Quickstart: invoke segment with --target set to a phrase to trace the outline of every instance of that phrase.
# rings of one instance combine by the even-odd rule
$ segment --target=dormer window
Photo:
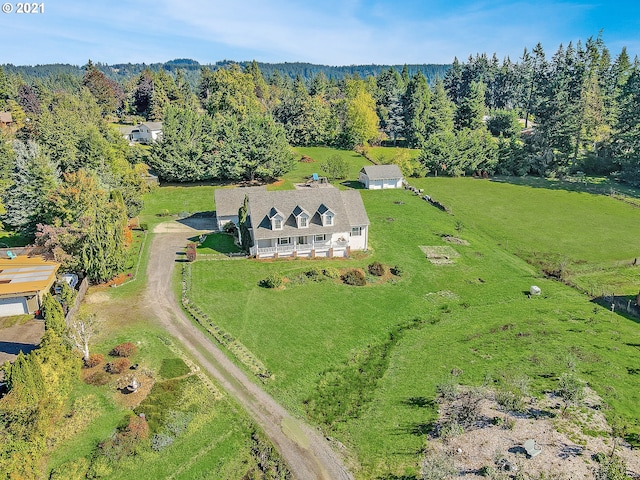
[[[325,225],[329,226],[333,225],[333,215],[331,214],[326,214],[324,217],[325,221]]]
[[[309,225],[310,216],[307,211],[299,206],[295,206],[297,207],[293,210],[293,214],[295,217],[298,228],[307,228]]]
[[[319,206],[318,212],[321,217],[323,226],[332,226],[334,223],[334,212],[333,212],[327,207],[323,204]]]
[[[283,230],[284,217],[281,212],[279,212],[276,208],[272,208],[269,213],[269,217],[271,224],[272,230]]]

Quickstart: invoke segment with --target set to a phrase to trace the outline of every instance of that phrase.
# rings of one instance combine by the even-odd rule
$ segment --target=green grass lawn
[[[144,208],[140,215],[140,224],[146,223],[150,228],[159,223],[170,220],[176,215],[184,213],[210,212],[214,210],[214,203],[213,194],[215,187],[208,185],[192,185],[186,184],[178,186],[163,186],[155,188],[149,193],[144,196]]]
[[[383,474],[415,474],[418,453],[424,445],[426,427],[436,416],[434,408],[411,399],[433,399],[436,386],[456,371],[460,383],[479,385],[489,376],[497,381],[514,371],[530,375],[535,393],[554,388],[557,377],[575,363],[578,375],[589,383],[617,413],[640,430],[640,395],[632,366],[640,363],[638,322],[616,315],[590,302],[588,297],[572,288],[541,276],[540,272],[521,258],[532,252],[570,255],[571,259],[600,265],[635,256],[638,235],[637,210],[619,201],[590,194],[468,179],[426,179],[411,181],[453,209],[453,216],[440,211],[406,190],[361,191],[371,221],[369,254],[360,260],[237,261],[197,261],[193,266],[193,300],[219,324],[252,351],[276,377],[266,387],[295,413],[305,415],[305,402],[316,394],[326,369],[339,369],[373,345],[380,345],[397,325],[421,318],[422,322],[404,334],[389,351],[389,362],[370,394],[372,401],[360,407],[358,416],[334,425],[331,433],[351,449],[361,467],[355,474],[361,479]],[[364,267],[374,260],[403,267],[405,274],[394,282],[356,288],[329,281],[321,283],[288,283],[283,291],[260,288],[259,282],[273,271],[293,280],[310,267]],[[419,247],[449,245],[441,238],[446,234],[464,238],[470,245],[451,245],[460,255],[454,265],[436,266],[428,262]],[[529,299],[525,294],[531,285],[541,286],[543,295]]]
[[[297,162],[296,167],[293,171],[286,174],[282,177],[283,182],[268,189],[293,189],[295,183],[303,183],[307,181],[313,173],[317,173],[321,176],[324,176],[321,165],[330,157],[336,155],[346,160],[349,166],[348,175],[345,181],[357,181],[359,171],[363,166],[372,164],[368,160],[356,152],[352,151],[323,147],[296,147],[297,159],[304,155],[314,160],[312,163]],[[338,181],[333,183],[339,188],[343,188]]]
[[[378,163],[385,163],[389,162],[397,155],[401,152],[408,152],[410,158],[417,158],[420,153],[420,149],[414,149],[395,147],[370,147],[368,150],[368,156],[374,160]]]

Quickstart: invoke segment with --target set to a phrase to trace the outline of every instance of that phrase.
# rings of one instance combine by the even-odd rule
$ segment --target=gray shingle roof
[[[397,165],[393,164],[387,165],[374,165],[366,166],[361,169],[361,172],[363,172],[368,176],[369,180],[374,180],[395,179],[402,178],[402,173],[400,169]]]
[[[145,122],[141,124],[146,126],[151,130],[157,131],[161,131],[163,126],[162,122]]]
[[[214,198],[217,216],[232,216],[237,215],[239,209],[242,205],[246,194],[257,191],[261,192],[266,190],[265,186],[255,186],[253,187],[227,188],[219,188],[214,191]]]
[[[350,231],[352,226],[368,225],[369,221],[362,201],[358,191],[341,191],[335,188],[293,190],[279,191],[256,191],[249,193],[249,208],[254,240],[278,237],[343,232]],[[269,213],[274,207],[281,212],[285,218],[282,230],[272,231]],[[307,228],[298,228],[294,213],[297,207],[306,210],[311,217]],[[323,227],[320,212],[321,206],[335,213],[333,225]]]

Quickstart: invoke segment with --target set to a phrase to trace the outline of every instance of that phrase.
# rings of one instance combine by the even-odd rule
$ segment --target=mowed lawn
[[[433,399],[436,385],[448,379],[454,370],[460,383],[475,385],[519,371],[530,376],[535,393],[554,388],[558,376],[575,363],[578,375],[589,383],[617,413],[639,430],[640,396],[635,366],[640,364],[638,322],[619,316],[590,302],[587,296],[568,286],[541,277],[538,271],[513,253],[542,252],[568,255],[570,259],[603,264],[634,257],[638,238],[637,209],[606,197],[559,190],[548,190],[469,179],[411,179],[413,183],[452,208],[452,217],[405,190],[361,191],[370,220],[370,253],[361,259],[258,262],[253,260],[227,261],[197,261],[193,266],[193,298],[219,325],[249,348],[276,376],[265,387],[297,414],[305,414],[304,402],[314,395],[323,370],[343,365],[369,345],[382,343],[394,327],[416,318],[424,320],[420,327],[407,331],[390,352],[390,363],[373,391],[373,398],[357,417],[335,425],[331,434],[347,445],[360,464],[358,478],[372,478],[389,472],[396,475],[416,473],[427,424],[435,418],[435,409],[413,399]],[[341,269],[356,266],[364,267],[375,259],[389,266],[400,265],[405,273],[393,282],[363,287],[352,287],[332,282],[286,283],[283,290],[268,290],[257,284],[273,271],[293,280],[308,268],[330,266]],[[460,254],[453,265],[437,266],[429,263],[419,247],[449,245]],[[447,244],[441,236],[454,235],[469,242],[469,246]],[[543,295],[535,299],[524,295],[531,285],[541,286]],[[601,223],[617,230],[615,235],[593,228]]]
[[[547,264],[555,268],[562,263],[566,264],[568,279],[593,295],[608,293],[629,295],[638,293],[640,286],[640,266],[632,266],[635,257],[640,264],[640,209],[612,197],[580,191],[575,184],[546,181],[538,178],[531,186],[467,178],[411,179],[411,183],[446,205],[464,226],[483,233],[494,241],[494,245],[535,263]]]

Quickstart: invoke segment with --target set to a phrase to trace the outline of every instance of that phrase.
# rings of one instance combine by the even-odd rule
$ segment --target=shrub
[[[457,397],[458,393],[458,384],[450,380],[446,382],[436,385],[436,390],[438,401],[452,401]]]
[[[339,272],[336,268],[330,267],[328,267],[323,270],[323,274],[327,277],[332,279],[336,279],[340,278],[340,274]]]
[[[223,227],[223,231],[226,233],[231,234],[235,233],[235,232],[237,228],[235,224],[233,222],[229,221],[230,222],[225,223]]]
[[[175,439],[172,435],[166,434],[160,433],[162,434],[155,434],[151,439],[151,448],[155,451],[160,451],[163,449],[172,445]]]
[[[110,379],[109,375],[103,371],[96,371],[87,376],[84,381],[89,385],[100,386],[106,385]]]
[[[357,269],[353,269],[348,271],[341,277],[343,282],[348,285],[357,286],[362,286],[366,285],[366,280],[364,272]]]
[[[114,374],[120,374],[129,369],[131,364],[128,358],[120,358],[108,363],[105,368],[107,372]]]
[[[91,368],[96,366],[103,362],[104,358],[105,357],[101,354],[90,354],[85,364],[86,368]]]
[[[399,277],[403,275],[403,270],[401,266],[397,265],[396,265],[391,268],[391,273],[394,275]]]
[[[278,274],[274,273],[272,273],[260,282],[260,285],[266,288],[278,288],[282,285],[283,281],[283,277]]]
[[[385,273],[385,267],[379,262],[376,261],[368,265],[368,270],[371,275],[378,276],[383,276]]]
[[[305,272],[305,276],[310,280],[315,282],[319,282],[324,280],[324,275],[323,270],[317,267],[315,267]]]
[[[89,466],[89,461],[84,457],[78,458],[78,460],[67,462],[53,469],[48,478],[51,480],[81,480],[86,478],[87,473]]]
[[[186,256],[188,261],[193,263],[196,259],[197,255],[196,250],[197,246],[196,243],[192,243],[187,244],[186,252]]]
[[[126,342],[116,346],[111,350],[110,355],[120,357],[129,357],[136,353],[137,349],[136,345],[130,342]]]

